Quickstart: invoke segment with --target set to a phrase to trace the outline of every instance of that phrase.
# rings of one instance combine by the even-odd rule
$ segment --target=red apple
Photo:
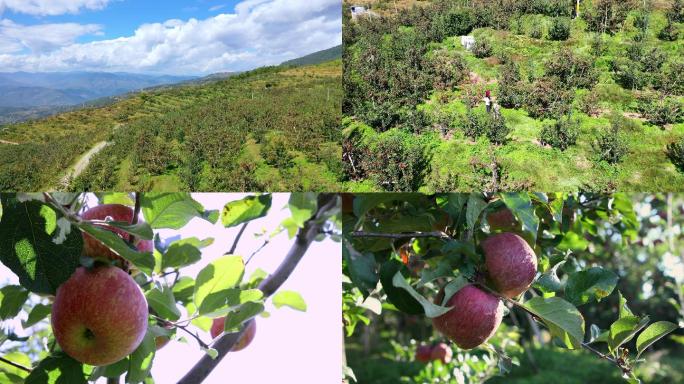
[[[433,347],[431,353],[431,357],[430,355],[431,360],[440,360],[445,364],[450,362],[452,358],[453,352],[451,348],[445,343],[439,343]]]
[[[537,259],[533,250],[523,238],[513,233],[501,233],[489,237],[481,243],[485,256],[485,261],[488,272],[496,290],[504,296],[510,298],[516,297],[528,289],[533,281],[537,271]]]
[[[125,205],[115,204],[105,204],[91,208],[82,214],[82,218],[86,220],[105,220],[109,218],[114,221],[130,223],[133,219],[134,209]],[[125,266],[127,266],[127,262],[99,241],[87,233],[83,232],[84,250],[85,255],[95,258],[123,261]],[[139,240],[136,247],[141,252],[153,252],[155,243],[151,240]],[[107,229],[117,234],[125,241],[130,241],[130,235],[118,229],[108,227]]]
[[[472,349],[483,343],[493,335],[501,323],[503,315],[503,305],[497,297],[472,285],[466,285],[453,295],[447,302],[445,306],[453,308],[445,314],[432,319],[433,325],[436,329],[463,349]],[[444,294],[443,289],[436,297],[435,302],[441,305]]]
[[[247,325],[247,327],[241,337],[231,350],[231,351],[236,352],[241,350],[245,348],[250,345],[253,340],[255,336],[256,330],[256,323],[254,320],[250,320]],[[223,317],[214,319],[211,327],[210,332],[212,338],[216,338],[224,332],[225,324],[225,317]]]
[[[432,347],[429,345],[422,345],[417,348],[415,356],[415,360],[424,363],[428,363],[431,359],[432,351]]]
[[[51,321],[53,332],[58,343],[67,354],[80,362],[96,366],[106,365],[119,361],[135,350],[143,340],[147,329],[148,319],[148,304],[140,288],[128,274],[119,268],[111,266],[98,266],[92,269],[79,267],[66,282],[59,286],[52,309]]]

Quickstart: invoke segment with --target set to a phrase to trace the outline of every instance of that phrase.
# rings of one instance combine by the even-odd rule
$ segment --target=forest
[[[639,1],[605,0],[519,1],[432,1],[365,1],[371,12],[353,17],[345,11],[343,30],[344,51],[343,158],[346,191],[446,191],[495,190],[614,191],[675,190],[684,186],[684,63],[681,58],[684,53],[684,1]],[[492,108],[488,114],[483,98],[491,92]]]
[[[0,190],[63,190],[86,191],[120,190],[161,191],[196,190],[210,191],[229,190],[237,191],[258,190],[270,191],[333,190],[342,175],[340,142],[341,66],[340,59],[302,67],[283,66],[262,68],[213,82],[186,85],[149,91],[123,98],[110,105],[83,109],[40,120],[0,127]],[[89,149],[103,147],[87,159],[81,172],[74,172]]]

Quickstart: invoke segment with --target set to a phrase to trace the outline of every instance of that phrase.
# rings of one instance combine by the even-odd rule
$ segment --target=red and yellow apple
[[[453,352],[451,348],[445,343],[440,343],[432,347],[431,356],[430,355],[431,360],[439,360],[446,364],[450,362],[452,358]]]
[[[246,347],[250,345],[254,338],[256,333],[256,321],[250,320],[247,324],[245,330],[240,338],[234,346],[232,347],[231,351],[236,352],[246,348]],[[225,322],[225,317],[223,317],[214,319],[211,327],[210,332],[212,338],[216,338],[224,332]]]
[[[59,286],[52,309],[51,322],[54,335],[61,348],[70,356],[83,363],[96,366],[108,365],[120,360],[135,350],[143,340],[147,329],[148,319],[148,304],[140,288],[130,276],[120,268],[109,266],[97,266],[91,269],[79,267],[66,282]]]
[[[523,238],[513,233],[504,232],[489,237],[482,242],[481,245],[485,255],[485,262],[489,276],[497,292],[506,297],[511,298],[516,297],[529,288],[535,277],[537,272],[537,259],[533,250]]]
[[[415,360],[420,362],[427,363],[431,360],[432,352],[432,347],[429,345],[421,345],[416,349]]]

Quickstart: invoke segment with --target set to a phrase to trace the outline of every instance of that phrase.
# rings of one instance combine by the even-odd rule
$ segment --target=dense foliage
[[[623,195],[512,193],[492,194],[357,194],[347,197],[343,206],[345,227],[343,245],[343,316],[346,333],[345,348],[349,382],[404,383],[540,383],[558,380],[562,382],[651,383],[677,382],[683,378],[677,367],[681,364],[684,284],[684,266],[679,257],[683,241],[679,224],[683,222],[684,202],[682,195]],[[519,234],[532,246],[538,262],[537,274],[532,286],[516,300],[502,299],[508,309],[502,323],[492,338],[475,349],[463,350],[435,329],[430,321],[447,311],[435,297],[441,289],[454,294],[468,284],[485,289],[491,285],[484,242],[503,232]],[[419,349],[440,347],[444,343],[451,352],[425,358]]]

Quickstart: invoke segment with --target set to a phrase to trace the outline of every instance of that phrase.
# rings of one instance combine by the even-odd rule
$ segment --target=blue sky
[[[135,0],[0,0],[0,72],[20,70],[41,72],[77,70],[102,71],[119,71],[192,75],[229,71],[238,71],[274,64],[333,46],[341,43],[341,0],[177,0],[157,1]]]

